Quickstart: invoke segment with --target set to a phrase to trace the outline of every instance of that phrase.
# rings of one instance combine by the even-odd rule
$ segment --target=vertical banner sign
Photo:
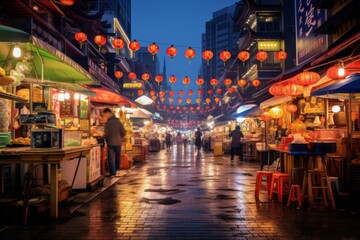
[[[327,35],[323,34],[315,34],[314,31],[326,21],[326,11],[322,9],[316,9],[314,6],[316,0],[295,0],[295,6],[296,40],[296,64],[299,65],[320,54],[326,51],[328,46]]]

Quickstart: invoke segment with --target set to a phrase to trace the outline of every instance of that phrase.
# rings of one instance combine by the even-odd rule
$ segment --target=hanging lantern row
[[[190,78],[186,76],[183,78],[183,84],[187,85],[186,86],[187,88],[190,83]]]

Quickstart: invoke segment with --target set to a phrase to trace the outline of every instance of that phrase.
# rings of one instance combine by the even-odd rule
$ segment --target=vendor
[[[231,146],[231,159],[229,160],[233,160],[235,154],[239,156],[240,161],[243,161],[243,154],[241,140],[244,136],[242,132],[240,130],[240,126],[236,125],[235,130],[230,133],[228,137],[232,137]]]

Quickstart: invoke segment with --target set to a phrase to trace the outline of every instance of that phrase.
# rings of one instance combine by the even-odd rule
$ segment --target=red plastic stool
[[[269,196],[270,191],[271,181],[273,172],[263,171],[257,171],[256,180],[255,193],[255,197],[258,198],[259,196],[260,190],[267,190]],[[264,177],[266,177],[267,183],[268,184],[264,185],[262,183]]]
[[[269,196],[271,201],[274,192],[278,194],[278,202],[282,202],[283,195],[285,195],[286,194],[284,186],[286,182],[289,183],[290,175],[285,173],[273,173],[272,175],[272,179],[271,183],[270,192]]]
[[[301,194],[300,186],[297,184],[293,184],[291,187],[288,199],[287,206],[290,206],[291,202],[296,202],[297,200],[298,206],[298,207],[302,207]]]

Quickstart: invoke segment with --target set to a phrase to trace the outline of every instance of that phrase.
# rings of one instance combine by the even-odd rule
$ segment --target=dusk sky
[[[142,0],[132,0],[132,39],[138,40],[142,46],[147,46],[155,41],[160,47],[160,51],[158,55],[161,65],[162,71],[163,60],[165,55],[167,70],[167,78],[173,74],[177,77],[177,82],[175,88],[176,92],[181,89],[186,90],[185,86],[182,82],[182,78],[186,76],[190,77],[191,81],[191,87],[196,87],[195,83],[200,67],[201,59],[201,35],[205,30],[205,23],[212,18],[213,12],[234,4],[235,0]],[[166,48],[174,43],[178,50],[177,56],[171,61],[169,57],[165,54]],[[185,59],[184,52],[187,47],[193,47],[196,51],[196,56],[189,65],[188,59]]]

